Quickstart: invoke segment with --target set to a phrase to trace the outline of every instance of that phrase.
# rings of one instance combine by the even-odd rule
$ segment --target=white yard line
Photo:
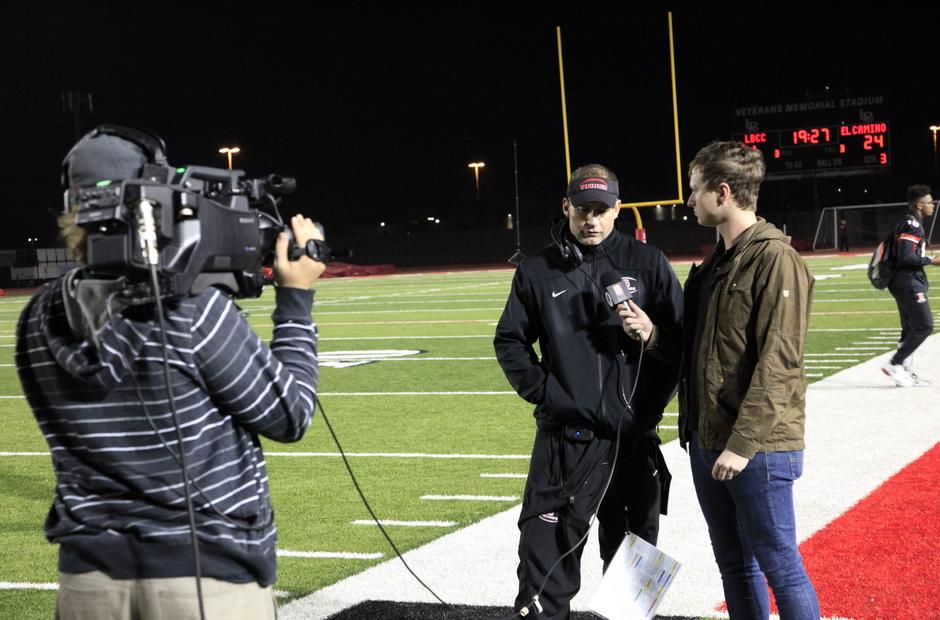
[[[0,581],[0,590],[58,590],[58,583],[39,583],[17,582],[10,582]]]
[[[879,297],[855,298],[831,299],[813,299],[813,304],[822,303],[850,303],[861,302],[870,303],[874,302],[881,303],[896,303],[893,297],[889,297],[885,298]],[[938,300],[940,297],[934,296],[928,296],[928,300]]]
[[[495,454],[438,453],[356,453],[346,452],[345,457],[366,458],[388,458],[411,459],[461,459],[484,460],[490,459],[495,460],[528,460],[531,455]],[[316,457],[338,458],[342,456],[340,453],[324,452],[265,452],[265,457],[293,457],[297,458]]]
[[[390,358],[384,358],[379,361],[385,362],[389,362],[393,361],[398,362],[409,362],[426,361],[494,361],[498,358],[494,357],[412,357]]]
[[[278,557],[306,558],[311,559],[349,559],[366,560],[379,559],[384,557],[384,553],[338,552],[314,551],[300,551],[284,550],[278,549],[276,553]]]
[[[519,479],[526,479],[528,474],[506,473],[481,473],[480,476],[482,478],[496,478]]]
[[[380,519],[379,523],[383,526],[418,527],[451,527],[459,524],[455,521],[410,521],[390,520]],[[353,525],[358,525],[375,526],[375,521],[369,519],[364,520],[356,520],[349,522]]]
[[[888,347],[882,346],[877,347],[835,347],[835,351],[886,351]]]
[[[519,497],[515,495],[505,496],[471,495],[423,495],[420,499],[428,501],[471,501],[494,502],[511,502],[518,501]]]
[[[857,331],[886,333],[887,332],[899,333],[899,328],[814,328],[807,331],[812,332],[853,332]]]
[[[528,460],[531,455],[494,454],[442,453],[390,453],[374,452],[370,453],[346,452],[345,456],[351,458],[385,458],[408,459],[441,459],[502,460]],[[289,452],[265,451],[265,457],[310,458],[340,458],[344,456],[338,452]],[[49,456],[49,452],[7,452],[0,452],[0,457],[34,457]]]
[[[321,301],[317,302],[317,307],[337,306],[338,305],[365,306],[378,305],[382,306],[397,305],[419,305],[423,303],[422,300],[409,300],[398,300],[374,301],[353,300]],[[432,303],[448,303],[452,304],[467,303],[490,302],[500,302],[505,303],[506,298],[491,298],[465,299],[451,299],[446,294],[440,297],[432,299]],[[264,309],[273,309],[273,306]]]
[[[493,319],[453,319],[449,320],[410,320],[388,321],[331,321],[323,322],[317,321],[317,327],[362,326],[366,326],[411,325],[448,324],[478,324],[491,323]],[[250,322],[252,326],[260,328],[270,327],[270,323],[260,322]]]
[[[518,396],[516,392],[512,391],[464,391],[418,392],[327,392],[319,393],[318,396],[346,397],[347,396],[440,396],[463,395],[497,395],[502,396],[507,395]]]
[[[321,392],[317,396],[326,397],[348,397],[371,396],[460,396],[464,395],[485,396],[517,396],[516,392],[512,391],[403,391],[401,392]],[[24,399],[25,397],[21,395],[3,395],[0,399]]]
[[[861,315],[869,316],[878,314],[891,315],[897,318],[898,314],[896,308],[891,310],[869,310],[847,311],[833,311],[827,312],[817,311],[813,311],[813,317],[826,316],[838,316]]]
[[[445,340],[452,339],[479,339],[483,338],[493,340],[494,334],[482,334],[480,335],[452,335],[416,336],[372,336],[350,337],[326,337],[318,339],[320,342],[333,341],[351,341],[392,340],[412,340],[441,339]]]
[[[448,312],[482,312],[487,311],[500,312],[505,308],[501,306],[499,307],[450,308],[422,308],[391,310],[362,310],[326,311],[314,310],[313,315],[315,317],[326,315],[350,315],[369,314],[374,315],[380,313],[383,315],[388,314],[411,314],[429,312],[439,313]]]

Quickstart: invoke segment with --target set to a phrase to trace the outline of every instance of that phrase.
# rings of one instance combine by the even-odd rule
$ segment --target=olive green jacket
[[[726,449],[750,459],[758,452],[801,450],[804,446],[805,396],[806,385],[803,358],[814,280],[803,260],[789,244],[790,238],[761,218],[743,233],[736,241],[731,254],[717,266],[709,289],[699,291],[710,296],[703,321],[698,358],[688,359],[692,346],[686,346],[680,385],[680,438],[684,444],[690,440],[691,432],[687,404],[690,397],[698,398],[698,432],[702,448],[719,451]],[[697,373],[697,394],[688,394],[688,373]],[[687,290],[696,274],[694,267],[686,284]],[[698,308],[686,304],[686,312],[696,312]],[[714,250],[705,261],[716,260]]]

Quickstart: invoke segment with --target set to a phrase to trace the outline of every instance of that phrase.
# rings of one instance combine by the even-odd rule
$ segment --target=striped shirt
[[[23,390],[49,446],[58,483],[45,526],[47,539],[60,544],[59,571],[73,573],[100,570],[117,579],[190,576],[193,572],[189,526],[178,455],[179,445],[168,402],[159,327],[150,310],[133,309],[111,318],[96,336],[97,344],[78,335],[68,321],[61,278],[40,288],[22,313],[17,330],[16,364]],[[258,435],[285,443],[300,440],[311,421],[317,384],[317,332],[311,318],[313,291],[277,288],[273,338],[269,349],[255,334],[230,298],[215,288],[167,307],[166,334],[172,392],[179,420],[190,478],[204,576],[235,582],[256,581],[264,587],[274,582],[276,536],[265,462]]]

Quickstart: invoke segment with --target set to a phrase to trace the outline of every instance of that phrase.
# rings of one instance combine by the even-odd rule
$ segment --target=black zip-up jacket
[[[914,213],[909,213],[895,225],[895,264],[896,270],[889,284],[890,289],[906,292],[926,292],[928,288],[928,281],[923,267],[931,263],[931,259],[926,256],[926,233],[921,219]]]
[[[625,335],[619,315],[606,305],[600,278],[609,271],[632,279],[633,299],[650,317],[662,338],[678,338],[682,314],[682,291],[675,274],[661,250],[613,231],[599,246],[579,246],[584,256],[583,264],[573,269],[564,265],[556,245],[549,246],[519,264],[507,303],[496,330],[494,345],[497,358],[513,389],[524,399],[536,405],[534,413],[539,429],[552,430],[567,425],[593,429],[601,436],[613,437],[637,376],[640,344]],[[657,355],[653,346],[643,357],[639,381],[632,403],[634,412],[624,420],[621,431],[654,429],[675,391],[678,374],[677,362]],[[532,345],[538,341],[541,360]]]

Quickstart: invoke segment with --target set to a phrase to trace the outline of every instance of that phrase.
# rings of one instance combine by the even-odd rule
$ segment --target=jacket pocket
[[[721,370],[716,380],[705,380],[713,407],[712,413],[709,417],[709,425],[714,433],[723,436],[729,435],[735,423],[743,398],[744,391],[741,386],[745,383],[740,375],[745,365],[740,363],[720,366]]]
[[[748,322],[753,305],[753,298],[752,291],[753,273],[738,273],[727,282],[721,302],[718,307],[718,320],[719,326],[742,326]]]
[[[577,403],[560,382],[556,378],[550,371],[547,375],[543,399],[537,410],[536,415],[551,426],[555,427],[567,424],[576,424],[589,425],[592,421],[584,408]]]

